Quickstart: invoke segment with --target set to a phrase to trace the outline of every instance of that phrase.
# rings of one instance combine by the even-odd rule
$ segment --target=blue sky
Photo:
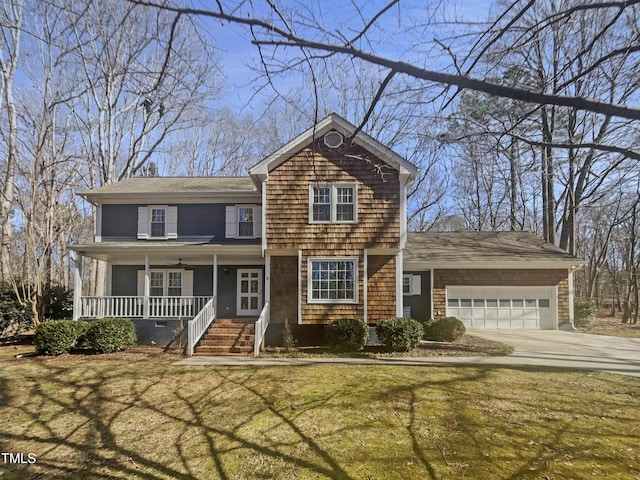
[[[468,22],[485,22],[489,16],[492,0],[459,1],[446,1],[434,15],[434,8],[441,2],[401,2],[383,15],[378,21],[379,28],[371,30],[372,46],[362,42],[359,47],[381,56],[414,62],[424,62],[432,68],[444,69],[450,67],[450,60],[443,51],[427,52],[416,41],[421,36],[431,42],[435,36],[444,40],[450,36],[446,26],[438,23],[444,18],[455,19]],[[257,48],[251,43],[245,30],[237,25],[222,24],[202,18],[197,20],[213,38],[219,51],[222,70],[227,78],[224,103],[234,110],[248,113],[260,108],[257,104],[266,101],[266,97],[251,98],[256,85],[250,82],[259,75],[250,67],[258,61]],[[343,1],[328,1],[310,0],[306,5],[330,30],[339,30],[347,37],[364,24],[362,18],[358,18],[353,4]],[[355,1],[367,22],[388,1]],[[203,0],[195,0],[194,5],[208,9],[210,2]],[[283,12],[296,6],[290,2],[279,2]],[[293,12],[294,15],[308,15],[308,12]],[[261,7],[265,3],[253,2],[253,6]],[[287,53],[280,51],[281,56]]]

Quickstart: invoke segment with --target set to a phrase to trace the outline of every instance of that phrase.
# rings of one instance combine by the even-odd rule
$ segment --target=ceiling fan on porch
[[[168,263],[167,266],[174,269],[190,270],[194,269],[189,266],[189,265],[182,262],[182,258],[179,258],[177,263]]]

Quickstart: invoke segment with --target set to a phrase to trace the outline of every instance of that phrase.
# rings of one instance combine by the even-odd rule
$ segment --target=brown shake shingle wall
[[[329,149],[320,141],[296,154],[270,172],[267,185],[267,243],[269,249],[295,251],[302,250],[302,316],[304,324],[321,324],[342,317],[364,318],[363,264],[364,249],[377,248],[399,249],[399,183],[398,172],[359,146],[351,147],[347,153],[340,149]],[[358,257],[358,304],[330,304],[308,303],[307,269],[309,257]],[[309,186],[315,183],[325,184],[342,183],[356,183],[357,191],[357,224],[309,224]],[[395,259],[387,256],[372,261],[375,272],[368,293],[371,319],[376,319],[380,316],[393,316],[395,312]],[[296,304],[295,289],[283,290],[282,301]],[[279,280],[272,274],[272,285]]]

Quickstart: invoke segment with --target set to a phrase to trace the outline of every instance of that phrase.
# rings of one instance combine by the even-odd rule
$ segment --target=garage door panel
[[[554,294],[554,287],[508,287],[452,286],[447,288],[447,315],[459,318],[467,327],[476,328],[533,329],[553,327],[551,300]]]

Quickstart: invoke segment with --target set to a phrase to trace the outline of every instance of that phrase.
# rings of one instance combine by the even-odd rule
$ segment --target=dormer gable
[[[336,113],[330,113],[328,116],[249,169],[249,173],[257,187],[261,189],[261,184],[268,176],[269,172],[286,161],[298,152],[319,139],[323,140],[325,146],[329,148],[340,148],[344,141],[352,137],[358,128]],[[352,140],[352,144],[363,148],[398,171],[401,179],[405,182],[411,183],[418,172],[418,168],[384,145],[366,133],[359,131]]]

